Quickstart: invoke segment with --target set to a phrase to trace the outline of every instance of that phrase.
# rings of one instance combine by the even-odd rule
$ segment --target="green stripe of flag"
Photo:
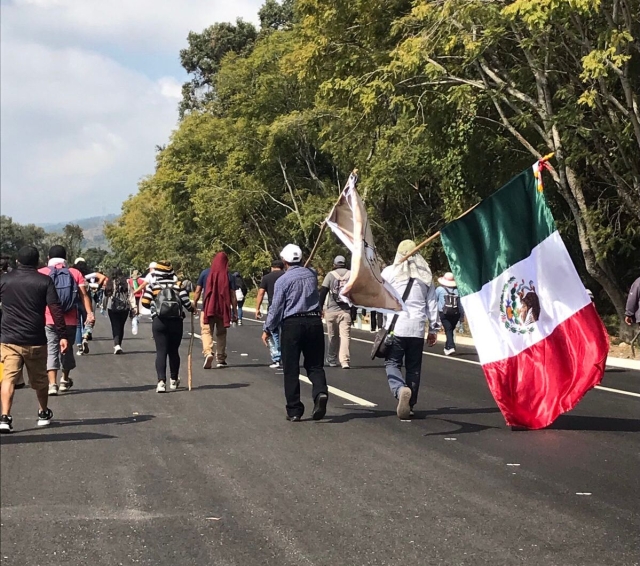
[[[465,296],[476,292],[507,269],[530,255],[532,250],[556,230],[554,220],[543,193],[537,190],[533,169],[529,168],[517,176],[463,217],[448,224],[441,231],[442,242],[461,295]]]

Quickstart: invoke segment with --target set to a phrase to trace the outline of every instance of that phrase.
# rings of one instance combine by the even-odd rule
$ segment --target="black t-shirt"
[[[273,300],[275,283],[285,272],[284,270],[275,270],[263,276],[259,288],[265,290],[270,304]]]

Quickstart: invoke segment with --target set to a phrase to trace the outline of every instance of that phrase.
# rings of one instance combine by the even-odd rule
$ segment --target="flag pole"
[[[399,263],[401,263],[405,261],[415,254],[431,242],[436,239],[441,235],[440,230],[430,236],[418,245],[405,256],[401,259]],[[456,218],[456,220],[463,217],[477,207],[481,203],[477,203],[462,214]]]
[[[411,251],[405,256],[401,259],[399,263],[406,261],[410,257],[414,255],[424,247],[431,242],[440,236],[440,230],[434,234],[430,236],[422,242]],[[550,153],[542,157],[537,162],[550,168],[548,161],[554,157],[554,153]],[[454,220],[458,220],[470,212],[481,203],[477,203]]]
[[[327,225],[326,218],[321,225],[320,233],[317,238],[313,248],[310,254],[305,263],[305,267],[308,267],[314,256],[320,243],[322,237],[326,229]],[[340,202],[345,191],[349,186],[349,180],[341,192],[336,202],[333,206],[329,214],[331,214],[331,212]],[[358,170],[356,167],[349,176],[354,175],[357,185],[358,176]]]

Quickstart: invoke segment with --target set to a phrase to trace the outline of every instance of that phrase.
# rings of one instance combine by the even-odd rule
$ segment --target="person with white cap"
[[[439,316],[446,335],[446,340],[444,350],[445,355],[449,356],[456,353],[454,338],[455,338],[455,329],[458,323],[464,319],[464,311],[460,299],[456,281],[452,273],[448,272],[438,279],[439,286],[436,290],[436,294],[438,305]]]
[[[437,304],[431,271],[426,261],[421,255],[417,254],[404,261],[404,257],[416,247],[412,240],[403,240],[398,247],[393,264],[383,270],[382,276],[404,299],[406,310],[395,316],[387,316],[386,327],[388,331],[395,319],[395,325],[391,334],[391,345],[385,360],[385,367],[390,389],[398,401],[397,414],[399,418],[405,420],[413,416],[413,408],[417,401],[420,383],[425,329],[428,321],[429,325],[427,344],[431,347],[435,344],[439,327]],[[406,378],[402,374],[403,361],[406,368]]]
[[[273,302],[270,306],[262,338],[267,347],[271,334],[280,328],[280,340],[284,378],[287,419],[292,422],[299,422],[304,414],[304,405],[300,400],[300,355],[304,355],[304,367],[311,382],[314,405],[312,420],[320,420],[325,416],[328,397],[328,390],[324,368],[324,335],[321,317],[321,307],[317,284],[317,274],[312,270],[302,266],[302,251],[297,245],[289,244],[281,251],[281,257],[285,264],[286,272],[275,282]]]
[[[336,367],[339,361],[342,369],[350,369],[350,342],[352,322],[350,305],[340,297],[340,293],[348,281],[351,273],[346,267],[346,260],[344,256],[339,255],[334,258],[333,269],[325,277],[320,290],[320,304],[325,305],[324,316],[327,326],[328,343],[327,356],[327,362],[330,367]]]

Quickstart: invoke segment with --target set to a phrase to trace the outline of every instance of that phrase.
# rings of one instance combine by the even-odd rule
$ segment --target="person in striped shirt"
[[[188,294],[176,277],[170,262],[166,261],[157,262],[152,272],[155,280],[146,286],[141,301],[141,305],[150,310],[152,318],[152,330],[156,348],[156,369],[158,381],[156,391],[160,393],[166,392],[166,380],[167,358],[169,359],[170,379],[170,389],[174,390],[178,388],[180,381],[179,375],[180,361],[179,349],[183,335],[183,329],[184,309],[194,313],[194,306],[189,298]]]

